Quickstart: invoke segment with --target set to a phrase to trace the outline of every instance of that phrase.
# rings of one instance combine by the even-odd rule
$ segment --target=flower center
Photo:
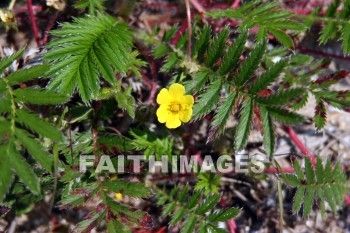
[[[181,104],[174,102],[176,103],[172,103],[169,107],[169,110],[173,113],[179,113],[177,112],[181,111]]]

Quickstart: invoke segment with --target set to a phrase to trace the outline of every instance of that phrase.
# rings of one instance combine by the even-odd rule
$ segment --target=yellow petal
[[[182,96],[180,100],[181,104],[185,104],[189,107],[190,107],[194,104],[194,100],[193,96],[189,95],[184,95],[186,96]]]
[[[173,97],[172,96],[169,92],[168,89],[165,88],[161,89],[161,90],[157,96],[157,100],[156,100],[158,104],[169,104],[173,101]]]
[[[183,85],[176,83],[172,84],[169,88],[169,92],[171,96],[177,100],[178,100],[184,95],[185,91],[185,87]]]
[[[115,196],[115,197],[117,200],[121,200],[123,197],[124,196],[120,193],[116,193]]]
[[[180,126],[181,124],[181,122],[179,118],[179,114],[175,114],[171,113],[168,116],[168,117],[166,121],[166,127],[170,129],[174,129]]]
[[[189,122],[191,118],[192,114],[192,108],[189,108],[180,112],[180,120],[185,123]]]
[[[162,104],[157,110],[156,114],[158,118],[158,121],[161,123],[165,123],[167,119],[169,114],[170,114],[170,110],[169,112],[168,107],[169,106]]]

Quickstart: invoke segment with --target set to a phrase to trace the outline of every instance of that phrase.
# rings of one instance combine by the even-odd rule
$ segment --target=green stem
[[[282,189],[281,180],[279,179],[277,180],[278,190],[279,201],[280,217],[279,224],[280,232],[282,233],[283,231],[283,221],[284,223],[283,214],[283,204]]]
[[[294,15],[295,18],[298,18],[304,20],[309,20],[315,22],[321,22],[325,23],[332,22],[344,24],[350,24],[350,20],[347,20],[336,18],[323,17],[314,15]]]

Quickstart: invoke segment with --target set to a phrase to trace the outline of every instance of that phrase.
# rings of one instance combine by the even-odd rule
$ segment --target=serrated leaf
[[[305,188],[304,186],[300,186],[296,191],[293,202],[293,206],[292,208],[294,213],[300,212],[299,211],[300,209],[304,199]]]
[[[22,48],[21,50],[16,53],[12,54],[12,55],[1,59],[0,62],[0,74],[3,73],[3,72],[6,68],[12,64],[12,62],[20,58],[23,54],[26,48]]]
[[[217,37],[210,46],[207,53],[206,60],[206,65],[211,68],[223,53],[226,45],[226,40],[227,40],[229,35],[229,31],[228,28],[225,28],[221,30]]]
[[[227,53],[223,58],[221,65],[219,69],[219,74],[224,75],[235,69],[239,64],[239,59],[241,55],[243,52],[246,41],[248,36],[248,33],[245,29],[234,42],[232,46],[229,49]]]
[[[323,100],[321,98],[316,104],[315,108],[315,112],[314,121],[316,128],[319,130],[323,129],[324,125],[325,126],[327,119],[327,113],[325,104]]]
[[[49,69],[50,68],[50,64],[44,64],[42,65],[38,65],[28,68],[17,71],[10,74],[6,77],[10,85],[15,85],[21,83],[40,77],[44,77],[46,73]]]
[[[202,30],[194,44],[193,51],[193,55],[197,55],[197,59],[200,59],[200,61],[208,48],[208,44],[210,40],[211,32],[211,30],[209,26],[207,24]]]
[[[235,208],[231,208],[229,209],[221,210],[216,212],[212,214],[207,217],[208,221],[213,222],[221,222],[226,221],[230,219],[234,218],[240,213],[240,209]]]
[[[123,92],[117,92],[116,95],[116,99],[120,108],[124,109],[129,113],[130,117],[134,119],[135,117],[135,102],[133,97],[131,94],[131,88],[129,87],[128,89]]]
[[[11,159],[10,162],[11,166],[19,177],[23,182],[33,193],[34,194],[39,195],[40,193],[41,188],[40,187],[40,183],[38,178],[31,167],[29,165],[18,153],[13,147],[13,145],[7,145],[9,146],[8,151],[8,156],[12,158]]]
[[[209,71],[199,71],[194,75],[193,80],[189,80],[185,82],[184,83],[185,89],[187,94],[191,94],[193,90],[194,91],[200,91],[204,86],[210,75],[208,72]]]
[[[271,117],[269,112],[267,111],[265,107],[261,106],[260,107],[260,111],[261,121],[263,129],[263,140],[264,146],[266,153],[268,156],[272,157],[275,149],[275,128]]]
[[[170,224],[172,226],[173,226],[177,223],[184,217],[185,209],[184,207],[181,207],[176,211],[175,212],[171,219]]]
[[[335,196],[334,198],[333,193],[331,187],[329,185],[325,185],[323,191],[324,189],[325,195],[325,197],[331,208],[333,212],[336,212],[336,207]]]
[[[194,232],[195,226],[197,220],[197,216],[193,215],[190,215],[185,222],[185,223],[182,229],[181,228],[181,233],[190,233]]]
[[[15,99],[17,102],[21,101],[26,102],[32,104],[44,105],[49,104],[61,104],[65,103],[68,99],[69,98],[65,95],[49,91],[43,91],[32,89],[18,89],[14,91]]]
[[[289,185],[291,186],[295,186],[296,187],[301,185],[300,181],[297,176],[296,176],[292,174],[283,174],[282,177],[284,182]]]
[[[268,27],[268,31],[275,36],[276,39],[282,44],[286,47],[289,48],[293,48],[294,46],[293,40],[289,37],[290,36],[281,30],[277,29],[275,29]]]
[[[257,101],[263,104],[266,104],[270,106],[277,105],[282,105],[290,103],[294,100],[296,99],[304,93],[305,93],[305,89],[303,88],[292,88],[290,89],[289,89],[275,93],[265,97],[261,97],[257,98]]]
[[[58,142],[62,141],[62,136],[61,132],[45,120],[32,113],[30,113],[24,110],[18,109],[17,111],[16,109],[17,122],[19,122],[40,135],[53,140],[53,141]]]
[[[162,212],[162,216],[166,216],[170,214],[172,212],[173,212],[176,206],[176,202],[171,202],[167,204]]]
[[[316,171],[315,174],[316,172],[317,183],[319,184],[323,183],[324,179],[324,174],[323,165],[322,161],[320,157],[317,157],[316,167]]]
[[[8,155],[6,151],[8,149],[4,146],[0,146],[0,203],[2,202],[5,197],[5,195],[8,191],[9,187],[11,184],[13,179],[13,175],[12,173]]]
[[[315,173],[313,167],[313,166],[310,159],[308,158],[306,158],[305,161],[305,172],[306,180],[308,184],[314,184],[315,182]]]
[[[248,57],[243,63],[239,71],[237,76],[235,77],[234,81],[237,86],[241,86],[251,78],[255,71],[257,69],[264,54],[266,45],[265,41],[259,42],[258,41],[256,45],[253,49]]]
[[[188,209],[191,209],[195,207],[199,202],[200,196],[201,198],[201,193],[199,192],[195,192],[188,201],[185,207]]]
[[[221,197],[222,196],[218,194],[214,194],[216,195],[208,196],[206,200],[204,200],[202,204],[196,209],[195,213],[199,215],[201,215],[207,212],[213,208],[219,201]]]
[[[232,113],[233,109],[235,106],[236,101],[237,97],[237,92],[231,92],[227,97],[227,98],[222,101],[219,107],[218,107],[212,123],[211,126],[214,127],[219,127],[216,133],[216,135],[222,133],[225,128],[227,122],[231,113]]]
[[[146,187],[143,183],[128,182],[121,180],[112,180],[114,181],[108,180],[106,180],[101,183],[107,188],[107,189],[116,193],[120,193],[134,197],[138,198],[150,196],[150,189]]]
[[[29,136],[26,132],[20,129],[16,128],[15,129],[15,136],[21,141],[32,157],[42,165],[47,171],[52,172],[53,170],[53,160],[51,156],[46,152],[42,145]]]
[[[299,123],[305,120],[304,117],[294,112],[292,112],[286,109],[274,107],[266,107],[266,108],[274,119],[276,119],[276,120],[286,124],[292,124]]]
[[[235,149],[238,150],[243,149],[246,144],[251,129],[253,116],[253,100],[248,97],[247,97],[244,102],[242,106],[242,109],[240,115],[238,124],[236,129],[235,138]]]
[[[254,82],[253,82],[249,88],[249,91],[253,93],[256,93],[260,91],[265,89],[274,82],[281,73],[288,63],[288,59],[283,59],[285,60],[281,60],[268,69],[263,75]]]
[[[222,81],[218,79],[210,84],[208,88],[204,93],[200,95],[198,100],[196,104],[194,105],[193,110],[193,115],[195,120],[199,119],[203,117],[207,114],[214,108],[218,101],[220,97],[219,93],[220,93],[222,85]]]
[[[298,160],[295,159],[293,163],[294,170],[299,180],[303,180],[304,178],[304,173],[301,168],[300,163],[299,164]]]
[[[305,194],[304,204],[303,211],[303,216],[304,218],[310,215],[311,210],[312,208],[314,197],[314,191],[316,191],[312,188],[307,188]]]

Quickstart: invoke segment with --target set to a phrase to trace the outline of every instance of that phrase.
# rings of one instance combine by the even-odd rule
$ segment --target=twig
[[[289,135],[290,138],[293,142],[300,150],[301,152],[309,158],[314,166],[316,165],[316,160],[314,156],[302,142],[299,138],[296,133],[293,129],[292,127],[288,126],[284,126],[283,128],[285,132]]]
[[[306,53],[310,53],[318,56],[325,57],[329,57],[337,59],[346,60],[350,60],[350,58],[349,56],[341,55],[331,54],[323,52],[319,50],[314,50],[306,47],[300,46],[295,47],[302,52]]]
[[[190,0],[185,0],[186,5],[187,19],[188,36],[187,51],[187,60],[190,61],[191,59],[191,49],[192,45],[191,41],[192,37],[192,32],[191,17],[190,1],[189,3]]]
[[[58,12],[56,12],[52,19],[51,19],[45,32],[44,35],[42,42],[42,45],[46,45],[47,43],[49,34],[55,23],[58,17]]]
[[[232,5],[231,7],[235,9],[237,9],[239,6],[240,0],[235,0]]]
[[[41,45],[40,39],[37,26],[33,10],[32,5],[32,0],[27,0],[27,5],[30,17],[30,21],[31,21],[32,28],[37,45],[40,47]]]
[[[190,1],[193,6],[199,13],[203,13],[206,12],[205,8],[200,4],[202,3],[200,3],[196,0],[190,0]]]

